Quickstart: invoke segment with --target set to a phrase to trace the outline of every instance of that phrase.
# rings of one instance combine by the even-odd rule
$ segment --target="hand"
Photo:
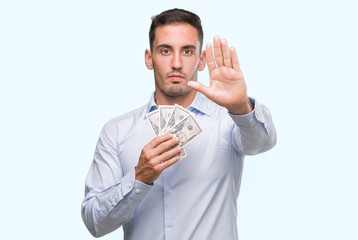
[[[226,40],[219,38],[221,37],[216,36],[213,41],[216,64],[215,63],[211,44],[207,44],[206,49],[206,56],[210,79],[210,87],[206,87],[198,82],[192,81],[188,81],[188,86],[195,90],[199,91],[218,104],[227,108],[232,114],[245,114],[250,113],[253,109],[253,105],[247,95],[247,87],[242,73],[240,69],[238,59],[235,48],[231,47],[229,50]]]
[[[144,183],[149,184],[158,178],[163,170],[174,164],[180,160],[179,153],[183,150],[180,146],[174,147],[179,144],[179,139],[169,134],[164,134],[166,135],[159,136],[155,138],[146,145],[142,150],[137,167],[135,169],[136,180],[140,181]]]

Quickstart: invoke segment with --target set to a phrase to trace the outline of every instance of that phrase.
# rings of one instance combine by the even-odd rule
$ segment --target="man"
[[[213,48],[209,43],[201,53],[203,34],[200,19],[196,14],[180,9],[172,9],[153,17],[150,32],[150,50],[145,50],[145,63],[148,69],[154,70],[155,91],[147,105],[111,120],[103,127],[95,152],[93,161],[86,180],[86,192],[82,207],[82,217],[91,234],[100,237],[122,226],[124,230],[124,239],[199,239],[238,239],[237,228],[237,203],[243,166],[244,156],[256,154],[268,150],[276,144],[276,133],[268,109],[247,96],[245,83],[234,47],[229,49],[226,41],[218,37],[214,37]],[[158,108],[158,105],[172,105],[178,104],[192,112],[202,129],[202,133],[185,148],[187,156],[181,159],[179,154],[183,149],[178,146],[179,139],[168,134],[162,135],[154,138],[145,115]],[[197,72],[204,69],[207,61],[210,78],[210,87],[206,87],[197,82]]]

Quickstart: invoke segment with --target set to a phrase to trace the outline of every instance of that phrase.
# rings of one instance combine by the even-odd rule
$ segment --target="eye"
[[[194,50],[189,49],[185,49],[184,52],[184,54],[189,56],[192,55],[193,51]]]
[[[168,49],[162,49],[161,52],[162,55],[170,55],[171,51]]]

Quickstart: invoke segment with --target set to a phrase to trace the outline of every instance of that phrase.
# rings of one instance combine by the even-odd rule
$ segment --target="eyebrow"
[[[195,49],[197,48],[193,45],[186,45],[181,48],[190,48]]]
[[[172,46],[167,44],[161,44],[157,46],[156,49],[163,48],[172,48]]]
[[[172,48],[172,46],[167,44],[161,44],[159,45],[158,45],[156,49],[163,48]],[[197,48],[193,45],[185,45],[180,48],[185,49],[186,49],[190,48],[195,50]]]

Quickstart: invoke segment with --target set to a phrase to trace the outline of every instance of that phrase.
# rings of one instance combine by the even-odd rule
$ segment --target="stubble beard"
[[[175,85],[168,87],[170,88],[165,88],[160,84],[157,82],[156,81],[156,85],[159,90],[165,95],[169,97],[177,97],[184,96],[189,93],[192,89],[188,87],[179,86],[179,84],[173,84]]]
[[[155,82],[155,84],[158,89],[165,95],[169,97],[179,97],[184,96],[189,93],[192,89],[179,83],[174,83],[170,86],[166,88],[164,83],[166,79],[163,78],[159,76],[157,77],[161,79],[159,80],[158,80],[154,70]],[[192,77],[189,81],[195,81]]]

